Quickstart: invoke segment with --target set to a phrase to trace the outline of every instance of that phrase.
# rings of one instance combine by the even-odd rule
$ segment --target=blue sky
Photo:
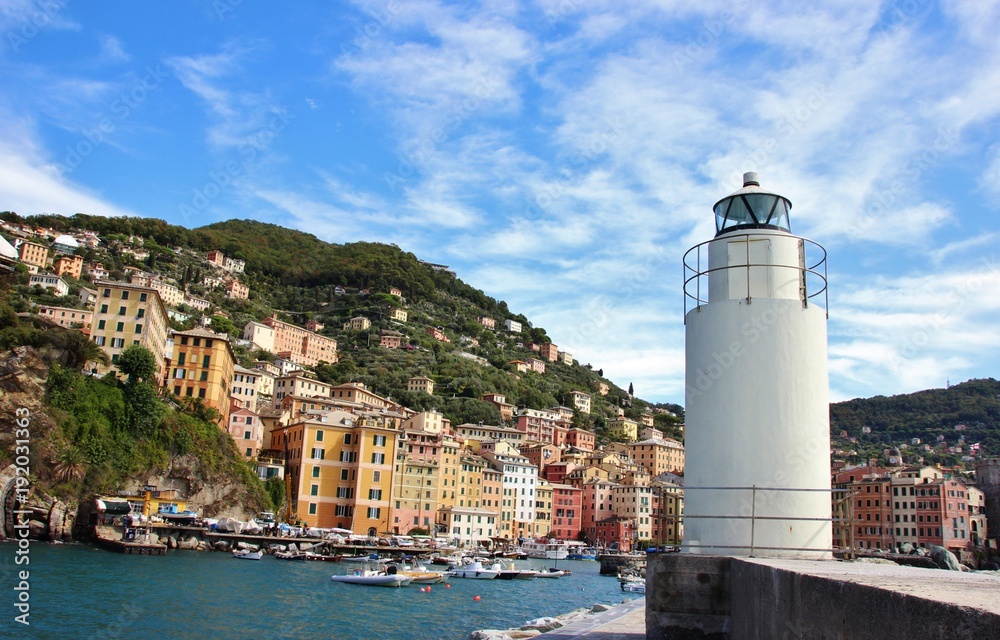
[[[269,3],[233,0],[185,0],[158,4],[5,0],[0,6],[0,206],[27,215],[44,212],[145,215],[192,227],[232,218],[251,218],[309,231],[330,242],[391,241],[424,259],[450,265],[460,277],[544,326],[557,344],[645,399],[684,402],[681,255],[714,234],[712,203],[740,186],[742,171],[758,170],[763,185],[790,198],[792,231],[825,245],[830,255],[830,368],[833,399],[907,392],[995,374],[1000,347],[1000,235],[996,230],[1000,184],[1000,10],[994,2],[815,2],[728,2],[560,0],[469,3],[416,1]]]

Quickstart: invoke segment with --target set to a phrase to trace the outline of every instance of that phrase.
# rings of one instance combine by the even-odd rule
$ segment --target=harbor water
[[[572,570],[573,575],[555,579],[509,580],[452,579],[422,592],[417,584],[395,589],[333,583],[330,575],[349,572],[358,566],[350,563],[290,562],[266,556],[260,561],[236,560],[229,553],[174,551],[159,557],[123,555],[84,545],[32,544],[30,556],[30,628],[13,622],[13,601],[16,581],[13,544],[0,544],[3,590],[10,598],[0,637],[45,638],[106,638],[151,637],[176,639],[273,638],[307,638],[403,640],[464,640],[473,629],[518,627],[529,619],[557,615],[597,603],[616,604],[638,596],[622,592],[615,577],[599,575],[599,562],[561,560],[557,567]],[[537,569],[552,566],[551,560],[517,560],[516,568]]]

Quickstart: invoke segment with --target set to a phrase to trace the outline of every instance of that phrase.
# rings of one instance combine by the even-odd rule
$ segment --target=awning
[[[97,509],[107,515],[123,515],[131,513],[131,505],[125,501],[112,501],[96,499]]]

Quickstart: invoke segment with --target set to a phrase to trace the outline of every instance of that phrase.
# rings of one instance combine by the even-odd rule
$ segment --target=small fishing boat
[[[234,558],[240,559],[253,560],[260,560],[264,554],[263,550],[252,551],[244,550],[233,550],[232,554]]]
[[[558,569],[554,567],[551,567],[544,570],[540,571],[536,577],[541,578],[558,578],[570,574],[565,570]]]
[[[279,551],[272,554],[276,559],[294,561],[304,561],[306,558],[306,554],[302,552]]]
[[[593,547],[586,547],[574,546],[567,556],[567,559],[574,560],[596,560],[598,553],[597,549]]]

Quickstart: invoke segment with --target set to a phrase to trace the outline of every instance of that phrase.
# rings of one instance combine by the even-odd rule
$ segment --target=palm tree
[[[57,481],[62,482],[68,482],[81,480],[85,477],[86,471],[86,462],[81,451],[74,446],[66,446],[59,454],[56,458],[53,468],[53,474]]]
[[[110,361],[107,353],[80,331],[74,330],[66,330],[58,338],[53,340],[53,346],[61,349],[60,362],[66,367],[80,372],[89,361],[107,365]]]

